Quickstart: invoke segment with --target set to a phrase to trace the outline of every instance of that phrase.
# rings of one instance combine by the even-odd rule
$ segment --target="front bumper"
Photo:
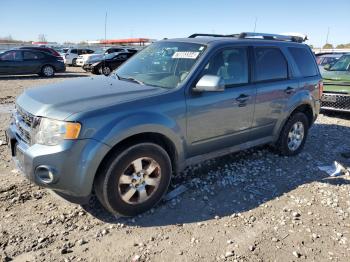
[[[92,190],[93,182],[97,169],[102,160],[104,155],[109,151],[109,147],[99,142],[92,139],[87,139],[72,141],[65,141],[62,145],[52,146],[38,145],[40,144],[29,145],[22,140],[13,123],[6,131],[7,136],[12,157],[17,167],[24,175],[28,179],[38,185],[53,190],[61,196],[72,202],[83,204],[87,202]],[[50,183],[43,181],[40,177],[39,169],[43,167],[49,167],[54,178]]]
[[[321,101],[321,109],[328,110],[337,111],[350,112],[350,94],[333,93],[329,92],[324,92]]]

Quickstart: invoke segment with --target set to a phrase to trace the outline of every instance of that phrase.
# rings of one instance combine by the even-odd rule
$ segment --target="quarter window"
[[[300,74],[304,77],[316,76],[318,73],[314,60],[313,56],[309,50],[305,48],[301,48],[291,47],[287,49],[290,51],[290,52],[299,70]],[[325,63],[323,59],[322,64]]]
[[[225,81],[225,85],[228,87],[235,85],[244,84],[248,83],[249,77],[247,49],[245,48],[231,48],[220,51],[211,58],[206,66],[202,75],[208,74],[209,75],[216,75],[221,77]]]
[[[288,68],[286,60],[284,56],[281,51],[277,48],[261,48],[259,47],[254,49],[255,55],[255,81],[259,82],[260,81],[273,81],[287,79],[288,77]]]

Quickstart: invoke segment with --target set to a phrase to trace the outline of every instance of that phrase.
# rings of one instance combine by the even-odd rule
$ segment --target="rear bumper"
[[[350,94],[329,93],[328,92],[323,94],[321,101],[321,109],[326,110],[339,111],[346,112],[350,112]]]

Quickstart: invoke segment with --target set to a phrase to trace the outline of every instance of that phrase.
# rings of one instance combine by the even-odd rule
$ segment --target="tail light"
[[[320,99],[322,97],[323,91],[323,81],[321,81],[323,80],[319,81],[318,85],[319,97]]]

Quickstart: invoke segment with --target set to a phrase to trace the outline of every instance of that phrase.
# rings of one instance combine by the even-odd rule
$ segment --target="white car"
[[[77,60],[79,55],[88,54],[93,54],[94,52],[93,50],[89,49],[75,48],[71,48],[73,49],[69,49],[65,54],[64,60],[65,64],[75,66],[77,65]]]

